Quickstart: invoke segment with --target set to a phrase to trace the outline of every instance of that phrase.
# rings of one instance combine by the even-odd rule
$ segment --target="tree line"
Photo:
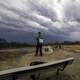
[[[13,42],[9,42],[5,39],[0,38],[0,49],[7,48],[19,48],[23,47],[32,46],[30,44],[26,43],[15,42],[11,41]]]
[[[28,46],[32,47],[30,46],[35,46],[35,43],[30,44],[32,43],[28,44],[30,43],[25,43],[15,42],[11,41],[13,42],[8,42],[6,39],[0,38],[0,49],[7,48],[19,48],[23,47],[21,48],[26,47],[30,47]],[[75,42],[70,41],[66,41],[60,42],[57,41],[53,42],[49,42],[51,43],[47,42],[43,44],[47,46],[48,45],[59,45],[57,44],[66,45],[80,45],[80,41],[73,41]]]

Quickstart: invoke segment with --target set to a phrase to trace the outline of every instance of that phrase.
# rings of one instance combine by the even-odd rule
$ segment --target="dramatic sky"
[[[4,38],[10,41],[16,41],[25,42],[29,42],[34,40],[37,32],[40,31],[42,32],[44,37],[46,41],[62,41],[66,40],[75,41],[77,40],[80,41],[80,10],[80,0],[0,0],[0,37],[3,38]]]

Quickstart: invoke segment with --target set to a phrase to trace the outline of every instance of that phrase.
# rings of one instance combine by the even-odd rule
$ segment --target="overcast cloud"
[[[53,40],[74,40],[72,41],[76,40],[80,40],[80,35],[79,37],[80,31],[80,1],[78,0],[0,0],[0,37],[6,38],[11,40],[17,40],[17,41],[21,39],[21,41],[22,41],[30,40],[28,39],[35,36],[33,34],[37,33],[38,31],[42,31],[46,36],[47,34],[47,37]],[[50,38],[51,37],[53,38]],[[23,37],[23,40],[22,39]]]

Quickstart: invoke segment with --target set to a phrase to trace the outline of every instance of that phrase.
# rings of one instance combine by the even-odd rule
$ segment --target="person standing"
[[[39,55],[42,56],[44,54],[42,52],[43,40],[41,32],[38,32],[38,36],[36,38],[36,43],[37,41],[36,48],[36,52],[35,56],[37,56],[39,51],[40,54]]]

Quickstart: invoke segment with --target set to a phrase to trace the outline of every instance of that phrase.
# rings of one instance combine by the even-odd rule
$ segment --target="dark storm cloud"
[[[70,1],[72,2],[69,1],[68,3],[67,1],[68,5],[69,6],[65,5],[66,6],[65,11],[65,17],[69,20],[74,20],[79,21],[80,19],[80,13],[79,15],[80,9],[80,4],[79,0],[75,0],[75,2]]]
[[[44,4],[40,4],[37,0],[34,1],[30,0],[31,5],[32,7],[31,6],[32,10],[36,10],[37,11],[43,16],[47,17],[53,21],[56,21],[57,20],[57,16],[55,11],[52,7],[48,7],[50,6]]]
[[[52,4],[51,0],[45,0],[47,1],[42,0],[38,1],[39,0],[16,0],[18,1],[14,0],[15,1],[7,0],[1,0],[0,3],[0,32],[3,29],[5,35],[0,35],[1,36],[6,36],[9,38],[10,36],[7,36],[9,35],[11,35],[15,37],[15,36],[20,38],[20,34],[25,40],[25,36],[26,36],[30,34],[30,35],[39,31],[41,31],[45,33],[45,34],[49,36],[47,37],[52,37],[58,40],[63,40],[68,39],[75,40],[76,37],[79,41],[80,38],[77,37],[77,34],[80,33],[80,22],[79,24],[80,18],[80,14],[77,12],[80,11],[80,5],[79,0],[76,0],[74,4],[74,1],[73,0],[69,0],[65,1],[66,0],[59,0],[61,1],[56,0],[57,4],[62,5],[57,8],[58,7],[53,5],[55,4]],[[58,15],[57,12],[54,8],[54,6],[57,10],[58,9],[62,7],[64,11],[62,12],[58,10]],[[63,14],[64,20],[62,21],[58,21],[63,19],[59,19],[61,14]],[[21,35],[24,31],[24,36],[22,35]],[[9,33],[6,34],[6,32],[8,32],[9,29]],[[68,3],[68,7],[67,5]],[[10,31],[11,29],[11,33]],[[5,30],[6,28],[6,31]],[[16,34],[13,34],[14,33]]]
[[[1,22],[3,20],[4,23],[5,23],[5,20],[7,24],[11,25],[12,24],[12,26],[15,25],[15,28],[16,26],[20,26],[21,27],[21,26],[23,27],[24,25],[27,30],[29,27],[33,27],[33,28],[40,28],[41,29],[42,28],[42,29],[47,29],[45,27],[41,26],[39,23],[35,22],[38,21],[39,22],[41,20],[37,19],[37,17],[35,15],[30,15],[30,13],[28,12],[25,13],[25,12],[22,11],[17,9],[14,9],[14,8],[8,8],[7,6],[5,6],[5,10],[7,10],[7,13],[8,11],[12,12],[12,16],[10,16],[10,13],[8,13],[8,15],[5,16],[5,13],[4,14],[0,14],[2,18]],[[40,28],[40,26],[42,27]],[[13,15],[13,14],[15,14]],[[17,17],[17,16],[19,16]],[[16,17],[14,18],[14,17]],[[30,24],[30,23],[32,23]],[[26,27],[26,26],[28,26]],[[36,18],[36,19],[35,18]]]

